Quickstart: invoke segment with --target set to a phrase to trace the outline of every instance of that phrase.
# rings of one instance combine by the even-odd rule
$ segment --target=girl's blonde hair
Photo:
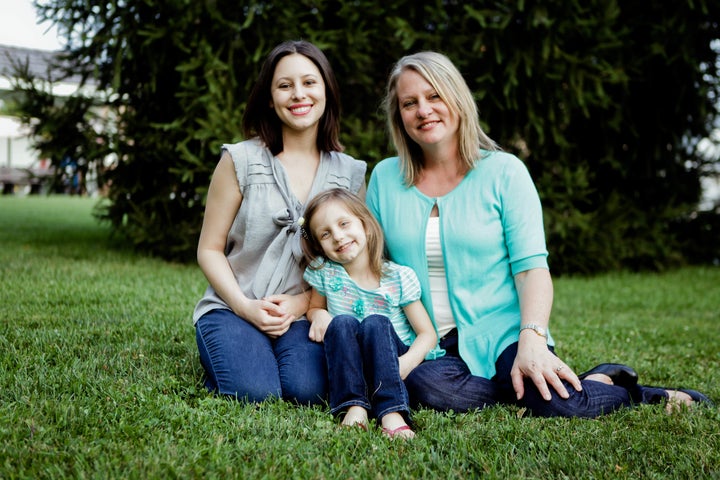
[[[400,76],[406,70],[415,71],[429,83],[448,107],[459,119],[458,143],[461,161],[468,171],[472,169],[479,158],[479,148],[491,151],[499,150],[496,143],[483,131],[479,123],[479,116],[477,106],[470,90],[461,74],[447,56],[436,52],[426,51],[402,57],[394,66],[389,76],[384,103],[387,125],[394,144],[398,152],[407,186],[415,184],[419,178],[424,162],[423,152],[419,145],[410,138],[403,125],[397,94],[397,83]]]
[[[356,195],[342,188],[333,188],[318,194],[307,204],[304,215],[304,222],[302,228],[302,234],[301,245],[304,256],[304,265],[313,268],[321,268],[325,260],[325,255],[319,241],[314,236],[311,226],[312,219],[319,207],[328,202],[339,201],[353,215],[357,217],[363,225],[366,235],[370,271],[379,277],[382,277],[384,260],[384,238],[380,225],[362,200]]]

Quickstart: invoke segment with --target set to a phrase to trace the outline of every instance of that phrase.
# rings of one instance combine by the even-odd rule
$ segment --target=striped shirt
[[[384,265],[384,274],[377,289],[367,290],[357,285],[340,264],[327,260],[320,269],[306,268],[304,275],[305,280],[321,294],[326,297],[327,309],[332,317],[343,314],[353,315],[360,321],[372,314],[388,316],[399,338],[407,345],[411,345],[416,336],[403,310],[405,306],[420,299],[421,291],[419,282],[415,273],[411,268],[387,261]]]

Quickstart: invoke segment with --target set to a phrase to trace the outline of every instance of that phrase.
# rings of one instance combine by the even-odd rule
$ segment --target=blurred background
[[[204,196],[222,143],[242,140],[239,126],[248,93],[266,53],[281,40],[302,38],[313,42],[326,52],[340,83],[343,113],[341,139],[349,154],[367,161],[370,169],[380,159],[393,155],[380,106],[388,70],[400,56],[420,50],[439,50],[458,65],[475,95],[484,129],[505,149],[519,156],[528,166],[543,200],[551,267],[555,274],[588,274],[612,270],[661,270],[687,264],[720,264],[720,167],[719,99],[720,5],[716,2],[623,2],[608,0],[537,0],[532,2],[363,0],[277,2],[213,0],[113,0],[101,2],[8,0],[0,6],[0,180],[4,194],[57,193],[97,197],[96,216],[138,249],[171,260],[192,261],[203,214]]]

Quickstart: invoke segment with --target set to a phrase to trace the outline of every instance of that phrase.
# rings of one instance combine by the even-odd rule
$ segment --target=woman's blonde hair
[[[360,220],[365,229],[370,269],[377,277],[382,277],[384,260],[384,238],[380,225],[362,200],[356,195],[342,188],[334,188],[322,192],[312,198],[305,208],[301,243],[304,259],[303,265],[313,268],[321,268],[325,260],[325,255],[319,241],[315,238],[311,226],[312,218],[323,204],[334,201],[340,202],[349,212]]]
[[[415,71],[429,83],[452,112],[458,116],[459,122],[458,146],[462,164],[469,170],[473,168],[479,156],[479,148],[491,151],[498,150],[496,143],[483,131],[479,123],[478,109],[470,89],[459,71],[447,56],[436,52],[426,51],[402,57],[394,66],[389,76],[384,104],[388,128],[401,162],[406,184],[410,186],[416,183],[423,166],[424,160],[423,152],[418,144],[410,138],[403,125],[397,94],[397,83],[401,74],[407,70]]]

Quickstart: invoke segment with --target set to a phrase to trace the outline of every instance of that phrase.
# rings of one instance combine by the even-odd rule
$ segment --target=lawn
[[[495,407],[467,414],[441,414],[426,410],[415,412],[418,436],[411,442],[389,442],[376,429],[366,432],[340,428],[324,408],[295,407],[279,401],[250,406],[209,395],[203,388],[190,313],[207,285],[196,265],[178,265],[139,255],[110,237],[107,228],[92,219],[93,200],[74,197],[1,197],[0,206],[0,478],[194,478],[333,479],[428,478],[720,478],[720,408],[691,408],[668,416],[661,405],[632,408],[594,420],[530,418],[516,407]],[[613,274],[587,278],[558,278],[555,283],[555,306],[551,325],[560,356],[579,372],[603,361],[628,363],[638,370],[643,384],[694,387],[720,402],[720,267],[691,267],[659,274]]]

